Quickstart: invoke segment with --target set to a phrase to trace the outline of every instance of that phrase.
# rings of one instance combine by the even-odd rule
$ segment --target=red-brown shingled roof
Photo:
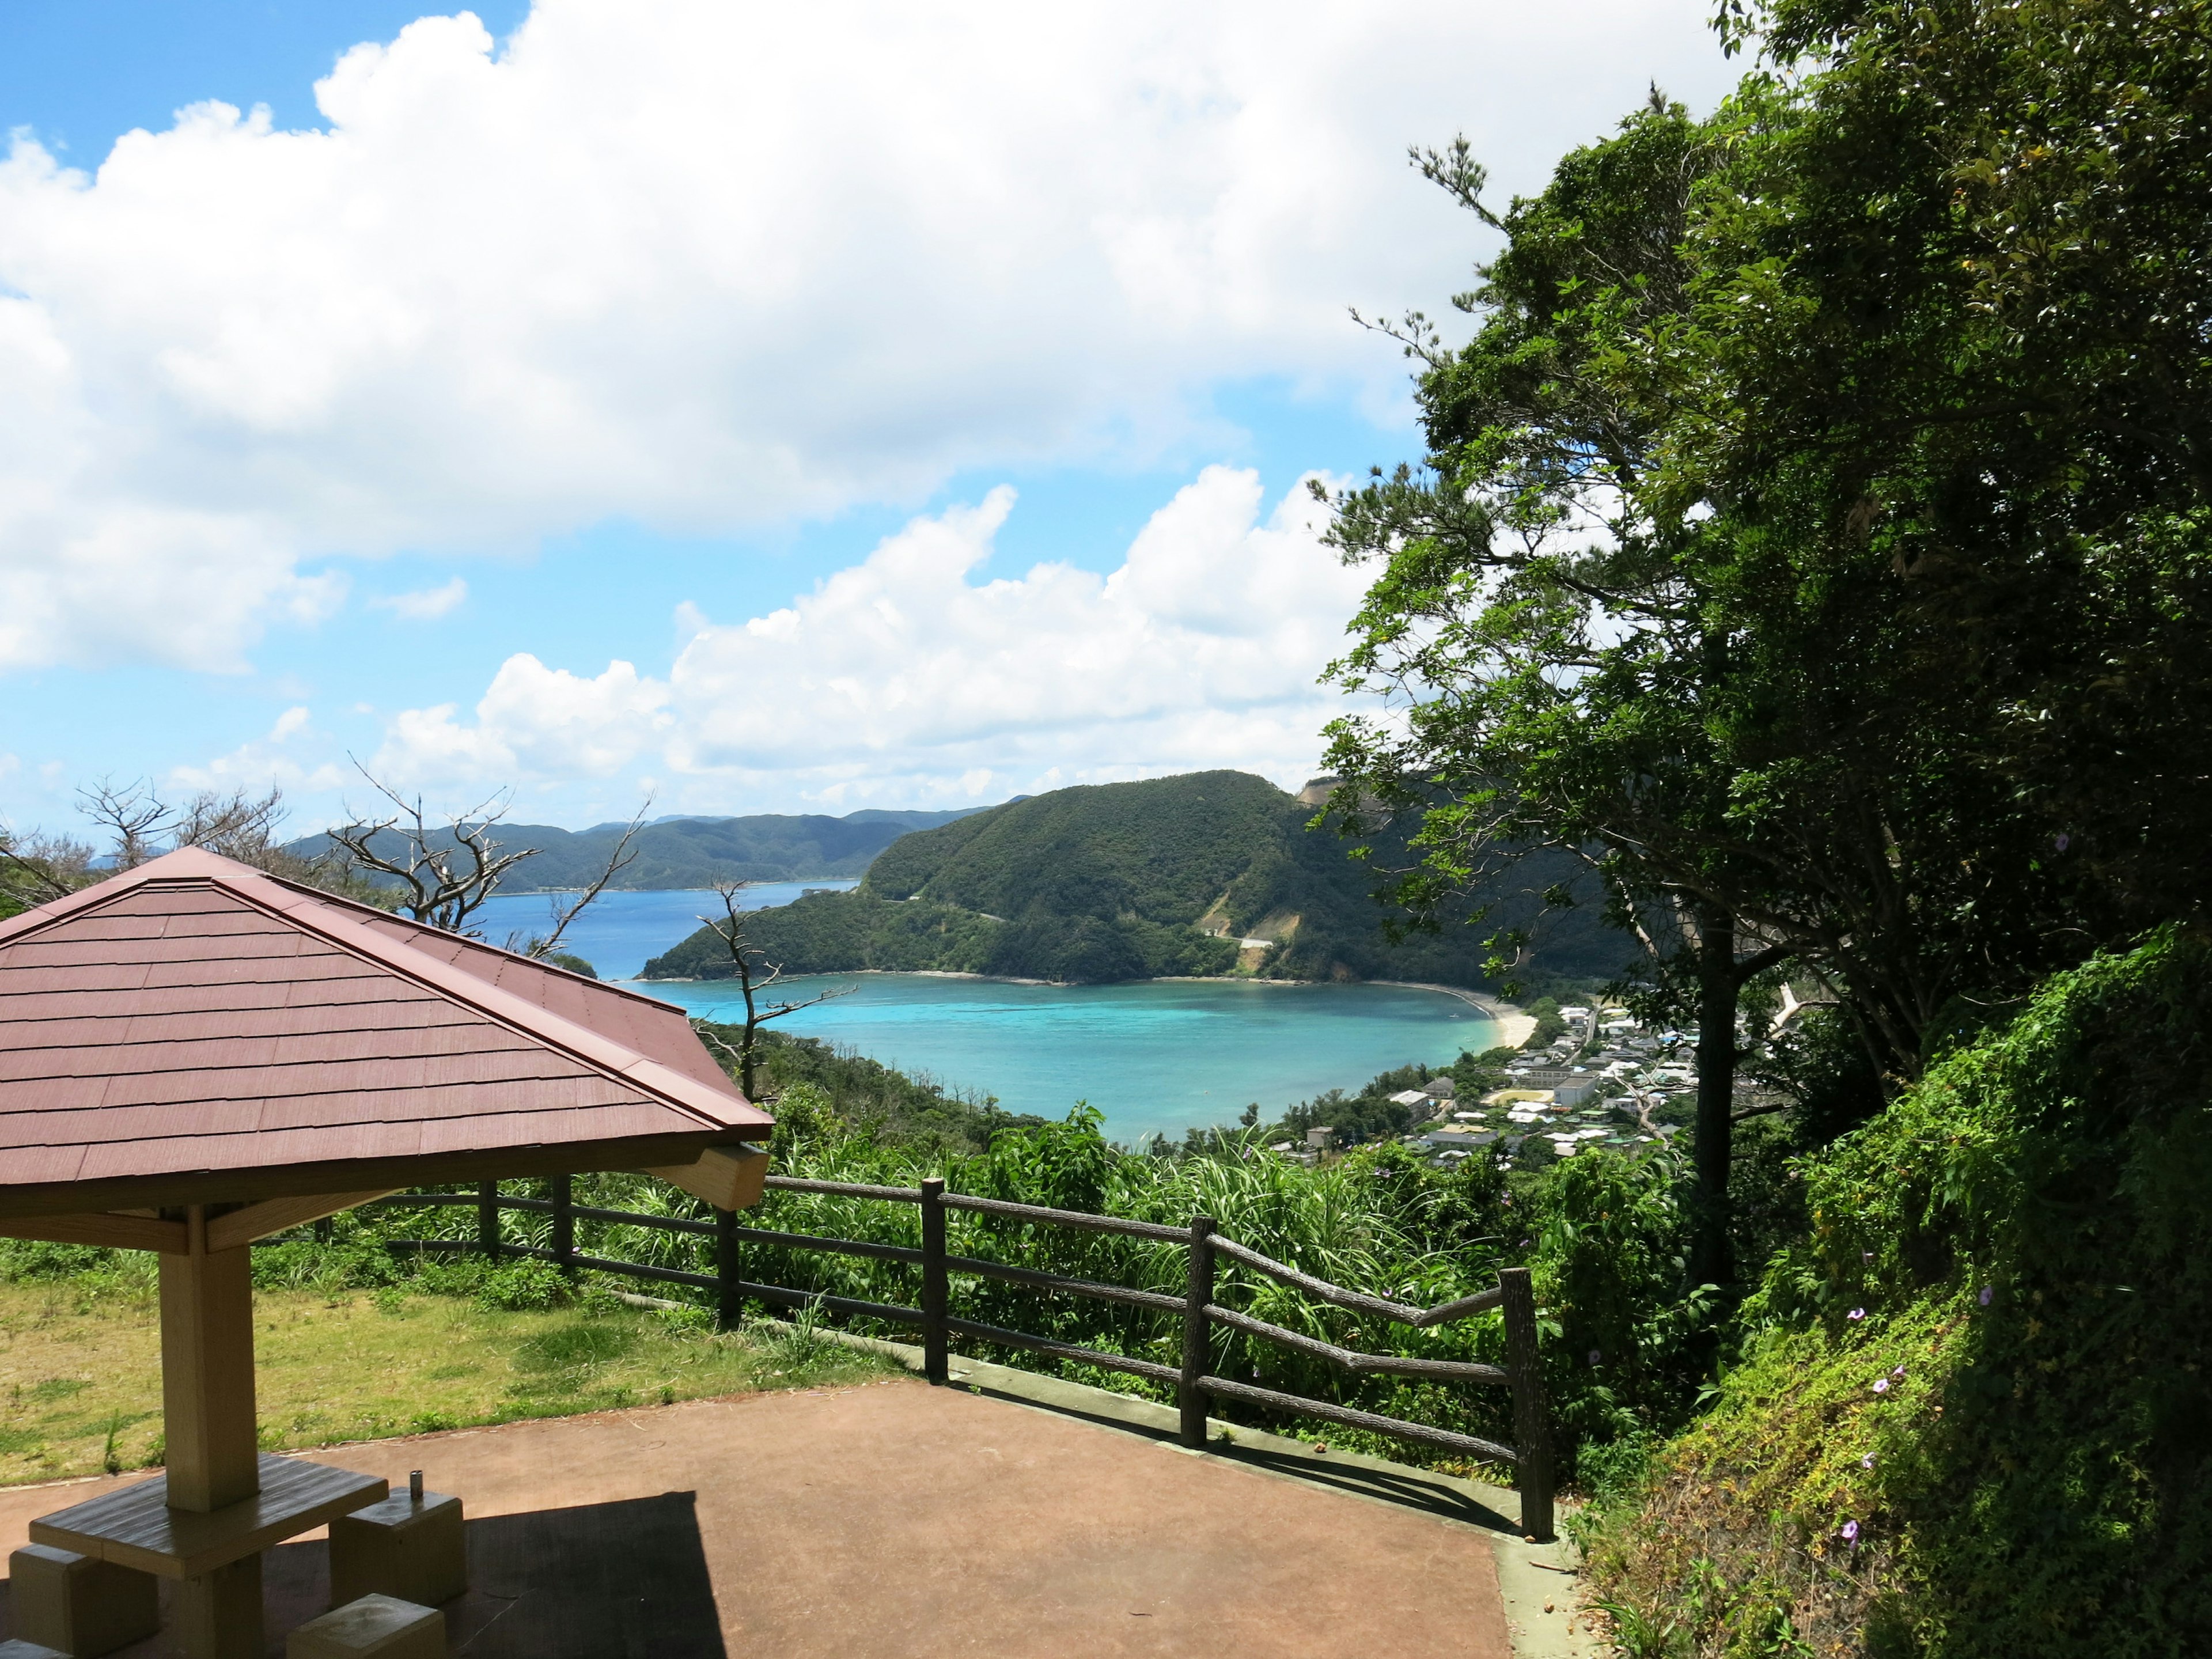
[[[0,1212],[53,1208],[57,1183],[102,1183],[106,1203],[186,1176],[222,1178],[284,1168],[284,1190],[323,1191],[311,1166],[367,1184],[409,1184],[404,1161],[477,1156],[484,1169],[527,1150],[594,1168],[585,1150],[640,1153],[639,1163],[683,1161],[707,1142],[764,1138],[771,1127],[707,1055],[681,1009],[276,878],[199,849],[185,849],[0,925]]]

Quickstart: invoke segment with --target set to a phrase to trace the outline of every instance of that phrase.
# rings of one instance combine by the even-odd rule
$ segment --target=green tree
[[[1345,779],[1334,801],[1348,830],[1371,836],[1383,816],[1422,814],[1419,867],[1398,872],[1389,896],[1428,915],[1540,848],[1587,859],[1607,884],[1613,918],[1641,933],[1654,994],[1696,1017],[1700,1028],[1697,1169],[1701,1212],[1692,1272],[1712,1282],[1729,1278],[1726,1197],[1739,1060],[1737,1003],[1746,981],[1793,954],[1794,941],[1745,927],[1747,901],[1773,910],[1774,863],[1741,832],[1729,732],[1747,673],[1713,592],[1726,524],[1668,487],[1661,466],[1671,407],[1664,362],[1648,345],[1686,326],[1693,288],[1683,245],[1700,184],[1723,159],[1710,130],[1656,94],[1613,139],[1567,156],[1545,193],[1496,216],[1483,203],[1484,173],[1464,144],[1416,157],[1424,173],[1507,240],[1476,290],[1453,301],[1485,319],[1470,345],[1454,352],[1418,313],[1393,331],[1421,367],[1417,386],[1431,451],[1426,471],[1404,470],[1338,499],[1332,537],[1348,558],[1377,560],[1382,568],[1354,625],[1356,646],[1330,672],[1345,689],[1385,694],[1396,718],[1347,717],[1334,724],[1329,763]],[[1508,928],[1493,943],[1509,955],[1523,938]]]
[[[2212,200],[2206,7],[1960,1],[1876,7],[1796,0],[1724,26],[1766,56],[1709,121],[1654,103],[1612,139],[1567,157],[1544,195],[1493,216],[1463,145],[1423,165],[1506,240],[1462,307],[1483,318],[1473,343],[1451,351],[1421,318],[1397,331],[1419,359],[1430,470],[1380,480],[1340,503],[1337,533],[1348,555],[1383,562],[1339,680],[1400,694],[1401,720],[1339,724],[1334,756],[1354,817],[1442,797],[1401,892],[1435,896],[1492,860],[1541,841],[1590,850],[1613,883],[1617,921],[1666,900],[1680,946],[1651,930],[1662,981],[1715,1032],[1734,972],[1773,951],[1829,981],[1876,1072],[1893,1088],[2051,970],[2161,918],[2201,912],[2209,877],[2185,851],[2212,805],[2212,723],[2200,641],[2208,618]],[[1700,1054],[1706,1196],[1727,1163],[1718,1042]]]

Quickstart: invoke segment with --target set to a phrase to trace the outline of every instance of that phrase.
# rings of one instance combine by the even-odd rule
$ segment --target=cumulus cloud
[[[466,12],[348,52],[317,90],[325,129],[276,131],[264,112],[195,105],[165,131],[127,134],[90,175],[20,136],[0,170],[0,667],[132,659],[234,668],[263,628],[326,614],[343,589],[318,561],[394,550],[509,549],[613,515],[701,533],[922,495],[957,470],[1144,449],[1183,433],[1222,380],[1268,374],[1396,398],[1401,364],[1345,324],[1343,307],[1427,301],[1464,278],[1471,225],[1403,167],[1403,146],[1467,130],[1509,184],[1534,184],[1559,150],[1605,127],[1655,74],[1679,93],[1707,95],[1724,77],[1697,0],[1595,0],[1546,8],[1469,7],[1452,0],[1224,0],[1224,3],[770,5],[764,0],[544,0],[502,47]]]
[[[342,789],[348,774],[331,756],[329,737],[315,726],[310,708],[296,704],[283,711],[265,735],[199,765],[172,768],[167,781],[177,792],[210,790],[227,793],[241,787],[256,792],[275,785],[292,794]]]
[[[465,579],[456,576],[439,586],[380,598],[370,602],[373,605],[392,611],[394,614],[406,620],[434,620],[447,615],[466,601],[469,589]]]
[[[545,667],[533,654],[518,653],[503,663],[476,709],[473,726],[459,723],[454,703],[401,712],[395,719],[372,768],[379,777],[410,785],[501,786],[520,779],[565,780],[607,775],[632,762],[670,723],[666,684],[640,677],[633,665],[617,659],[595,678]]]
[[[1016,505],[1011,488],[909,523],[857,564],[772,614],[725,626],[698,617],[665,681],[641,677],[624,661],[587,680],[520,654],[508,659],[466,723],[451,704],[401,714],[376,762],[380,774],[449,787],[605,776],[647,763],[726,801],[770,775],[826,803],[859,804],[881,792],[909,799],[963,798],[1218,766],[1256,769],[1292,782],[1310,769],[1336,696],[1316,686],[1366,580],[1320,543],[1324,513],[1303,481],[1268,510],[1255,471],[1208,467],[1154,515],[1109,574],[1048,562],[1013,577],[989,574],[994,540]]]

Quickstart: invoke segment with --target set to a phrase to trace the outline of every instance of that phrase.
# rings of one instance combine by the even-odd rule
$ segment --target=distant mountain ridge
[[[752,937],[789,972],[943,969],[1068,982],[1103,982],[1179,975],[1425,981],[1485,987],[1483,939],[1502,922],[1533,922],[1545,888],[1577,879],[1574,860],[1556,854],[1534,854],[1516,872],[1487,924],[1394,943],[1384,936],[1385,913],[1369,895],[1376,878],[1335,834],[1307,829],[1315,808],[1252,775],[1221,770],[1128,783],[1074,787],[1018,800],[901,836],[877,856],[854,892],[814,895],[747,919]],[[1622,939],[1602,928],[1593,907],[1545,921],[1530,959],[1539,975],[1574,979],[1610,975],[1626,957]],[[726,947],[704,928],[645,967],[645,978],[713,978],[729,972]]]
[[[915,830],[942,827],[988,808],[902,812],[867,808],[841,817],[815,815],[763,815],[713,817],[684,815],[660,818],[643,826],[634,845],[637,857],[612,885],[621,890],[661,890],[709,887],[721,881],[773,881],[860,875],[888,846]],[[502,849],[536,848],[538,854],[515,868],[501,891],[515,893],[578,888],[598,878],[626,825],[613,822],[576,831],[546,825],[501,823],[493,833]],[[331,846],[327,836],[317,835],[291,844],[290,850],[307,857],[318,856]],[[404,844],[389,831],[376,845],[398,852]]]

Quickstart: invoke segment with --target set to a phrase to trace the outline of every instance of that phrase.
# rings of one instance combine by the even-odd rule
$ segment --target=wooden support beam
[[[0,1236],[79,1245],[156,1251],[181,1256],[188,1252],[187,1230],[184,1223],[146,1216],[106,1212],[0,1219]]]
[[[729,1211],[752,1207],[761,1200],[770,1159],[764,1149],[744,1144],[707,1147],[696,1163],[648,1168],[646,1173],[671,1182],[720,1210]]]
[[[259,1490],[255,1399],[250,1251],[241,1248],[210,1252],[202,1210],[193,1206],[186,1224],[192,1249],[187,1254],[163,1255],[160,1273],[167,1502],[171,1508],[207,1513],[252,1497]]]
[[[212,1252],[243,1246],[258,1238],[299,1226],[389,1194],[399,1189],[389,1188],[363,1192],[272,1199],[217,1216],[207,1222],[207,1249]]]

